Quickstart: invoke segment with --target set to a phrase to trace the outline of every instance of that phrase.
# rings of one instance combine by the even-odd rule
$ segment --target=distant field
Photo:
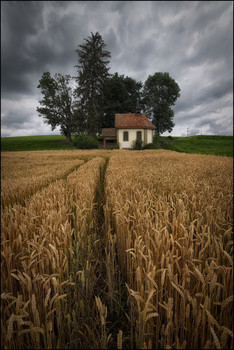
[[[178,152],[214,155],[233,157],[233,136],[213,136],[199,135],[201,136],[181,137],[161,137],[161,148],[176,151]],[[37,136],[15,137],[1,138],[1,151],[22,151],[45,150],[61,150],[74,149],[74,145],[66,143],[65,136],[59,135],[46,135],[42,136]]]
[[[179,152],[192,153],[215,155],[228,156],[233,157],[233,136],[219,136],[215,135],[210,136],[204,135],[198,135],[200,136],[182,137],[172,137],[172,139],[165,137],[162,138],[165,143],[162,147]]]
[[[13,137],[1,138],[1,151],[15,151],[48,150],[60,150],[73,149],[73,144],[66,143],[66,139],[65,136],[59,135],[45,135],[41,136],[31,136]]]

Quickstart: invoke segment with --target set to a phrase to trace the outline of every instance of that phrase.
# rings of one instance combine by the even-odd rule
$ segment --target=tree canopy
[[[77,107],[79,116],[82,120],[83,131],[95,135],[96,133],[101,131],[101,121],[103,116],[104,106],[104,102],[103,89],[106,82],[109,77],[109,68],[107,66],[111,56],[109,51],[105,50],[106,45],[100,34],[97,31],[96,34],[91,33],[91,36],[84,40],[84,43],[80,45],[76,52],[78,56],[78,65],[75,66],[78,74],[76,78],[77,83],[77,87],[75,91],[77,98]]]
[[[101,132],[102,127],[114,127],[114,119],[116,113],[127,113],[135,111],[136,103],[137,99],[141,100],[140,104],[144,109],[145,113],[156,127],[156,131],[159,135],[166,131],[171,132],[174,126],[173,118],[175,113],[171,108],[175,103],[180,94],[180,90],[179,86],[169,74],[158,72],[153,75],[149,75],[144,84],[140,81],[138,82],[133,78],[115,73],[110,75],[108,66],[111,55],[106,49],[106,45],[101,35],[97,31],[94,35],[91,31],[91,36],[85,39],[75,52],[77,53],[78,64],[76,66],[78,76],[74,77],[76,84],[73,92],[70,84],[72,79],[70,75],[55,74],[54,78],[47,72],[43,73],[38,86],[41,90],[43,97],[39,102],[41,106],[36,108],[40,116],[44,117],[44,122],[51,125],[52,130],[59,125],[62,134],[66,136],[68,142],[71,142],[71,134],[79,132],[94,135]]]
[[[74,113],[74,106],[73,102],[72,89],[70,85],[71,79],[72,79],[70,75],[55,74],[54,79],[49,72],[44,72],[41,78],[37,87],[41,89],[41,92],[43,96],[42,100],[39,101],[41,107],[37,107],[37,111],[39,112],[39,116],[44,117],[44,122],[50,125],[53,131],[57,126],[60,126],[61,133],[66,136],[67,142],[71,142],[71,136],[72,132],[76,131],[77,125],[76,121],[77,119]]]
[[[136,101],[140,96],[140,90],[142,87],[142,82],[137,82],[133,79],[129,77],[124,77],[124,75],[120,75],[116,72],[108,79],[104,87],[104,111],[103,124],[102,122],[103,127],[114,127],[114,121],[115,113],[123,113],[134,112],[136,105]]]
[[[158,72],[153,75],[148,77],[144,85],[143,92],[143,102],[145,106],[145,110],[149,118],[151,118],[153,123],[156,127],[156,133],[160,134],[166,131],[171,132],[174,125],[173,119],[174,115],[174,112],[171,108],[175,103],[177,99],[180,95],[180,90],[179,86],[174,79],[170,77],[169,73],[164,73]]]

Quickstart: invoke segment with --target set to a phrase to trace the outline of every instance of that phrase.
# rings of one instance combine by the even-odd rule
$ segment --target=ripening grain
[[[58,180],[42,190],[35,193],[25,206],[17,205],[10,205],[2,210],[1,225],[1,248],[2,252],[1,267],[2,282],[1,287],[1,316],[2,348],[55,348],[69,341],[71,326],[66,324],[68,315],[73,312],[73,307],[78,308],[82,302],[82,295],[76,300],[74,296],[78,288],[80,295],[83,291],[77,287],[76,278],[78,272],[87,274],[87,267],[92,281],[92,264],[87,254],[91,253],[88,246],[90,238],[87,227],[92,226],[92,212],[94,205],[94,197],[99,177],[99,168],[104,159],[96,157],[72,173],[65,180]],[[86,280],[89,284],[89,278],[83,277],[87,293],[90,293]],[[80,254],[80,259],[74,259],[76,254]],[[84,226],[87,236],[81,231]],[[79,326],[76,321],[76,331]],[[72,295],[73,301],[69,300]]]
[[[2,160],[1,267],[1,347],[5,349],[32,348],[60,349],[69,348],[87,349],[114,348],[159,348],[186,349],[233,348],[233,166],[231,158],[211,156],[191,155],[162,150],[132,151],[116,150],[112,151],[94,150],[90,151],[47,151],[4,153]]]
[[[109,226],[110,239],[115,242],[118,257],[116,261],[125,277],[131,299],[130,307],[132,316],[134,345],[139,348],[150,346],[154,348],[203,348],[208,345],[214,347],[231,348],[233,344],[232,302],[233,284],[233,249],[231,237],[233,219],[232,160],[225,157],[220,157],[180,154],[167,151],[149,151],[136,153],[123,152],[112,156],[107,171],[107,187],[106,220]]]
[[[5,207],[10,204],[24,204],[26,199],[30,198],[35,192],[50,184],[52,182],[59,179],[64,178],[71,172],[85,161],[89,160],[96,156],[102,155],[103,152],[98,150],[86,151],[82,151],[76,150],[72,151],[66,150],[68,151],[34,151],[12,152],[2,152],[1,157],[1,206]]]
[[[73,155],[69,157],[63,156],[56,152],[51,153],[51,151],[44,151],[42,152],[20,152],[20,157],[18,152],[10,153],[3,153],[1,162],[2,164],[1,179],[2,183],[1,188],[1,206],[5,207],[10,204],[24,204],[25,200],[31,196],[37,191],[54,181],[65,176],[75,168],[85,162]]]

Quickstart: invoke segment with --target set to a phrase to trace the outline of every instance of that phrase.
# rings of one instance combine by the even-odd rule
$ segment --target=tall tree
[[[143,85],[142,82],[138,82],[134,79],[127,76],[127,77],[124,78],[124,83],[128,92],[128,99],[126,102],[125,106],[126,112],[130,112],[134,113],[135,111],[137,98],[139,98],[140,100],[141,90]]]
[[[120,75],[116,72],[110,77],[106,83],[104,88],[105,110],[103,121],[103,127],[114,127],[114,121],[115,113],[126,113],[135,111],[136,103],[137,98],[140,98],[140,90],[142,87],[142,82],[137,82],[133,79],[129,77],[124,77],[124,75]]]
[[[156,127],[156,133],[159,135],[166,131],[171,132],[175,124],[173,123],[174,112],[171,108],[175,103],[177,99],[180,95],[180,90],[179,86],[174,79],[170,77],[169,73],[163,73],[159,72],[149,76],[144,85],[143,92],[143,102],[145,106],[145,110],[149,118],[151,118],[153,123]]]
[[[71,79],[72,79],[70,75],[55,74],[54,79],[49,72],[44,72],[41,78],[37,87],[41,89],[41,92],[43,96],[43,99],[39,101],[41,107],[37,107],[37,112],[39,112],[39,116],[44,118],[44,123],[50,124],[52,131],[58,126],[60,126],[60,130],[62,134],[66,136],[67,142],[72,142],[71,136],[72,132],[76,131],[77,127],[77,117],[74,110],[73,95],[72,97]]]
[[[77,50],[75,50],[78,56],[78,65],[74,66],[77,67],[78,75],[76,78],[78,85],[75,91],[77,95],[77,102],[78,112],[83,119],[83,125],[84,131],[95,136],[96,133],[101,131],[101,125],[103,116],[104,106],[103,88],[109,76],[109,69],[107,66],[110,61],[108,60],[111,56],[109,51],[105,50],[106,45],[101,36],[97,31],[96,34],[91,33],[91,34]]]

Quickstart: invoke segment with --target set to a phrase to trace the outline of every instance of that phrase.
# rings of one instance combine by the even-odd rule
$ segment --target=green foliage
[[[146,144],[143,148],[144,149],[159,149],[160,147],[160,146],[154,143],[148,143],[150,144]]]
[[[177,99],[180,95],[180,89],[178,84],[170,77],[169,73],[160,73],[160,72],[149,76],[144,85],[143,94],[143,98],[142,102],[144,103],[145,107],[146,114],[151,118],[153,123],[156,127],[156,133],[161,134],[166,131],[171,132],[174,126],[173,118],[174,116],[174,112],[171,108],[175,103]]]
[[[153,137],[153,144],[154,144],[156,149],[161,149],[159,148],[168,149],[170,148],[169,145],[170,144],[169,139],[161,136],[157,133],[155,133]]]
[[[78,149],[97,149],[99,146],[97,138],[90,135],[84,134],[77,134],[79,135],[75,135],[75,137],[74,146]]]
[[[159,144],[161,139],[158,133],[155,133],[153,137],[153,143],[155,144]]]
[[[107,65],[111,56],[109,51],[105,50],[106,45],[103,40],[100,34],[97,31],[96,34],[91,33],[91,36],[84,40],[84,43],[76,50],[75,50],[78,56],[78,65],[76,65],[78,75],[76,76],[77,86],[75,92],[77,99],[76,108],[82,122],[80,126],[80,130],[94,135],[101,130],[101,123],[104,111],[103,87],[109,76]]]
[[[142,150],[143,148],[143,144],[142,140],[138,139],[134,140],[132,144],[132,148],[135,150]]]
[[[55,74],[54,78],[52,78],[49,72],[44,72],[41,78],[37,87],[41,89],[41,92],[43,96],[42,100],[39,101],[41,107],[37,107],[37,112],[39,112],[39,116],[44,118],[44,123],[50,124],[52,131],[58,126],[60,126],[61,133],[66,136],[67,142],[71,142],[71,133],[75,131],[76,127],[76,117],[73,109],[72,90],[70,84],[72,79],[70,75]]]
[[[104,111],[105,113],[102,124],[103,127],[114,127],[115,122],[114,117],[115,119],[115,113],[126,113],[135,111],[136,101],[140,96],[140,90],[142,87],[142,82],[137,82],[133,79],[129,77],[124,77],[124,75],[120,75],[119,76],[117,72],[110,77],[107,81],[104,87],[104,93],[105,107]]]

